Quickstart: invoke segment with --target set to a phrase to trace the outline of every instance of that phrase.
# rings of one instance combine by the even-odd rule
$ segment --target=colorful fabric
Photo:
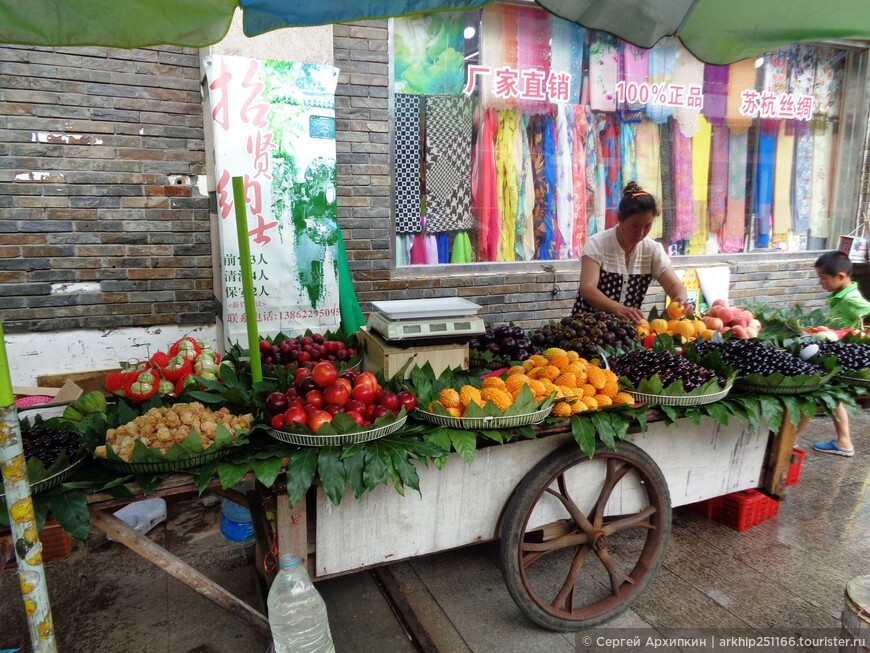
[[[729,144],[728,192],[726,217],[719,248],[721,253],[732,253],[741,252],[744,248],[746,217],[746,199],[745,194],[746,186],[748,135],[746,132],[739,134],[730,133]]]
[[[742,91],[756,88],[756,77],[757,71],[754,60],[742,60],[730,65],[726,114],[726,123],[733,133],[742,134],[746,132],[752,124],[753,118],[741,115],[739,111],[742,101]]]
[[[795,139],[794,176],[792,184],[793,194],[792,202],[793,214],[793,222],[792,226],[795,233],[803,234],[809,229],[811,208],[811,195],[813,164],[813,133],[807,124],[797,125]]]
[[[619,45],[619,57],[620,65],[619,78],[629,84],[647,84],[649,72],[649,50],[620,40]],[[630,103],[626,101],[620,104],[619,108],[622,120],[626,122],[639,122],[644,118],[646,105],[638,102]]]
[[[719,232],[725,222],[727,205],[729,171],[728,167],[729,133],[727,128],[722,124],[712,126],[712,146],[710,156],[708,222],[709,232],[715,233]]]
[[[473,203],[479,222],[479,248],[481,261],[495,261],[497,256],[498,238],[498,197],[494,146],[495,132],[497,125],[497,115],[494,109],[484,109],[479,104],[478,113],[480,128],[476,147],[475,164],[472,169],[472,181]]]
[[[410,254],[413,241],[413,235],[398,233],[396,236],[396,266],[399,267],[406,266],[411,264],[411,259]]]
[[[709,175],[711,160],[712,138],[712,126],[703,116],[699,116],[699,127],[696,134],[691,140],[693,192],[695,223],[694,233],[690,237],[688,247],[688,254],[693,255],[706,253],[708,237],[708,209]]]
[[[621,176],[622,180],[626,183],[632,180],[637,180],[637,161],[635,141],[636,137],[637,123],[629,123],[623,122],[619,127],[619,141]]]
[[[441,233],[436,236],[438,256],[436,261],[440,264],[450,263],[450,236],[446,233]]]
[[[758,159],[756,172],[755,201],[754,209],[756,216],[756,248],[767,248],[770,242],[770,238],[772,215],[773,188],[775,161],[777,126],[775,121],[763,120],[759,129],[758,144]]]
[[[835,328],[845,328],[862,329],[864,317],[870,314],[870,303],[861,295],[857,282],[853,282],[845,288],[830,294],[828,298],[830,325]]]
[[[568,72],[571,76],[568,104],[578,104],[580,100],[580,94],[583,66],[583,55],[586,29],[574,22],[562,19],[554,15],[550,17],[551,40],[550,55],[551,59],[550,63],[552,71],[561,72]]]
[[[467,96],[435,96],[427,98],[426,137],[426,160],[427,232],[434,233],[472,228],[473,224],[471,209],[471,143],[473,100]]]
[[[472,248],[470,238],[467,232],[463,231],[455,233],[450,263],[469,263],[473,261]]]
[[[787,51],[781,50],[776,50],[765,55],[763,70],[764,74],[763,79],[763,90],[777,94],[788,92],[788,55]]]
[[[589,53],[589,77],[590,107],[593,111],[614,112],[616,108],[616,93],[618,53],[616,37],[601,31],[595,31],[590,34]]]
[[[812,177],[810,196],[810,236],[817,238],[828,238],[830,233],[830,205],[831,167],[834,132],[834,124],[826,121],[817,120],[811,123],[813,142]]]
[[[536,69],[542,73],[545,81],[550,72],[550,16],[545,10],[529,7],[518,7],[517,12],[517,20],[518,66],[520,70]],[[522,112],[536,114],[547,113],[549,106],[547,100],[530,100],[520,99],[519,104]]]
[[[605,210],[605,228],[609,229],[615,225],[618,219],[618,206],[621,200],[623,187],[622,182],[620,162],[620,146],[619,127],[615,116],[608,114],[603,114],[598,118],[602,124],[601,139],[605,178],[606,205]]]
[[[660,210],[662,201],[662,183],[659,138],[659,127],[647,120],[643,120],[637,126],[635,137],[636,171],[636,180],[641,187],[651,193],[658,203]],[[659,215],[654,222],[649,236],[654,239],[660,239],[662,235],[662,219]]]
[[[427,95],[461,95],[465,81],[464,36],[465,21],[462,13],[438,13],[429,15],[394,19],[393,25],[394,43],[394,91],[400,93]]]
[[[596,166],[594,173],[595,190],[594,195],[596,222],[596,230],[601,231],[605,229],[605,222],[607,202],[607,162],[604,155],[603,132],[606,125],[606,114],[594,114],[596,127],[594,135],[595,141],[594,145],[596,150],[595,154]]]
[[[485,5],[482,12],[480,40],[480,64],[490,67],[494,70],[505,67],[516,69],[518,62],[517,9],[516,5],[498,4]],[[486,107],[496,107],[500,108],[516,106],[517,102],[515,98],[499,98],[495,96],[496,80],[495,75],[483,75],[480,79],[480,101]]]
[[[430,233],[424,236],[424,247],[426,260],[426,264],[434,265],[439,263],[439,259],[438,244],[436,236]]]
[[[795,137],[786,121],[781,121],[776,142],[774,180],[773,215],[773,241],[778,242],[786,242],[792,225],[792,208],[791,204],[792,192],[791,186],[793,173],[793,165],[795,150]]]
[[[535,259],[540,260],[554,260],[558,255],[554,221],[555,179],[555,146],[551,116],[534,115],[529,122],[529,141],[534,174],[535,204],[533,215],[535,242]]]
[[[674,84],[681,85],[687,90],[690,86],[703,86],[704,76],[704,64],[688,51],[679,41],[676,46],[674,77]],[[698,108],[674,107],[674,116],[677,120],[679,129],[685,137],[690,138],[694,137],[700,127],[701,112]]]
[[[533,260],[535,251],[533,214],[535,205],[534,170],[531,157],[528,131],[530,116],[520,116],[518,133],[520,137],[521,159],[517,217],[516,226],[515,249],[518,260]]]
[[[410,261],[412,265],[421,265],[426,264],[426,258],[425,243],[422,234],[416,234],[413,238],[410,253]]]
[[[555,120],[556,142],[556,220],[558,228],[559,242],[558,259],[563,260],[570,258],[573,241],[574,201],[573,196],[572,146],[573,134],[573,107],[569,105],[558,105]]]
[[[497,261],[514,261],[514,251],[519,190],[518,185],[519,177],[514,156],[516,131],[518,126],[519,115],[517,109],[502,109],[497,112],[498,128],[495,144],[496,181],[497,187],[499,224],[499,237],[497,249]]]
[[[725,122],[728,92],[729,74],[730,67],[726,65],[721,65],[704,64],[704,84],[703,88],[704,98],[703,114],[712,125],[721,125]]]
[[[842,62],[834,48],[827,46],[819,46],[816,50],[816,65],[813,91],[814,101],[814,112],[829,118],[839,116],[839,111],[841,84]]]
[[[649,83],[658,87],[666,86],[673,83],[676,63],[676,53],[677,39],[669,36],[660,40],[649,52]],[[651,100],[647,105],[646,110],[648,118],[656,124],[661,124],[668,120],[673,114],[673,108],[669,106],[653,103],[659,99],[650,94]]]
[[[576,258],[580,258],[587,236],[587,199],[586,148],[587,123],[586,112],[582,106],[572,107],[573,111],[572,169],[572,180],[574,216],[571,255]]]
[[[695,232],[695,206],[693,176],[692,149],[692,142],[678,129],[673,129],[674,145],[674,155],[673,159],[675,214],[674,241],[681,241],[690,237]]]
[[[420,126],[420,96],[401,94],[395,94],[395,101],[395,193],[395,228],[397,233],[416,233],[421,231],[420,158],[421,139]]]
[[[586,155],[587,199],[587,234],[591,235],[603,229],[604,215],[602,202],[599,209],[599,179],[601,179],[603,191],[603,167],[599,166],[601,152],[597,118],[587,107],[585,111],[587,122]]]
[[[673,121],[668,120],[660,125],[659,129],[660,141],[660,166],[662,185],[661,203],[660,207],[662,227],[661,241],[666,247],[671,245],[675,239],[675,211],[676,207],[674,177],[674,128]]]
[[[792,62],[790,86],[792,92],[799,95],[813,95],[814,91],[815,69],[816,69],[815,58],[816,46],[801,44],[795,47]]]

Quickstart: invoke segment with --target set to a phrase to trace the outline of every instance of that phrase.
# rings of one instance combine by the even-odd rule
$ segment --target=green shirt
[[[856,328],[860,329],[863,325],[863,318],[870,313],[870,303],[861,295],[856,282],[852,282],[848,287],[829,295],[828,300],[831,325],[837,328]]]

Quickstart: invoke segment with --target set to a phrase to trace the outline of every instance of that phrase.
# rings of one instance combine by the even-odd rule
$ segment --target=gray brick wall
[[[186,181],[206,174],[198,50],[169,47],[123,50],[100,48],[37,48],[0,46],[0,303],[5,329],[10,332],[180,324],[213,323],[215,312],[207,199]],[[64,292],[56,284],[89,283],[94,292]],[[180,185],[172,182],[168,175],[183,175]]]
[[[335,65],[342,69],[336,94],[338,190],[338,220],[347,241],[348,258],[363,311],[369,311],[371,301],[384,300],[460,296],[482,305],[485,319],[498,322],[513,321],[527,327],[570,314],[579,283],[579,263],[556,263],[552,271],[545,270],[545,263],[527,267],[469,266],[417,273],[413,268],[391,269],[391,190],[388,100],[388,21],[370,21],[365,23],[340,25],[334,27]],[[787,254],[708,257],[678,257],[673,261],[678,268],[728,264],[731,270],[731,297],[733,304],[753,300],[788,304],[801,303],[808,307],[823,306],[825,298],[813,269],[814,254]],[[645,309],[664,304],[664,293],[654,283],[646,299]]]

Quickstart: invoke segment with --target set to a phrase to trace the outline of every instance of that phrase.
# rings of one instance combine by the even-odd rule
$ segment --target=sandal
[[[813,447],[815,451],[837,455],[846,457],[850,457],[854,456],[854,450],[848,450],[842,449],[836,445],[836,440],[832,440],[827,442],[816,442]]]

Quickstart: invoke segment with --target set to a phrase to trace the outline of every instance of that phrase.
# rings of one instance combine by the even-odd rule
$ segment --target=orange
[[[670,318],[674,319],[678,319],[684,315],[684,311],[682,305],[675,301],[672,301],[667,308],[667,314]]]

